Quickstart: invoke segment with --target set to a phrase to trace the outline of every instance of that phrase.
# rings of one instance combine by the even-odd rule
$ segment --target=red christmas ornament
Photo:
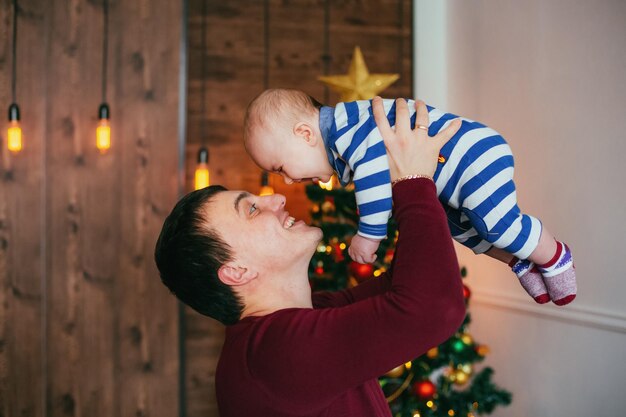
[[[465,300],[468,300],[470,298],[471,294],[471,290],[464,284],[463,285],[463,295]]]
[[[315,269],[315,273],[318,275],[322,275],[324,272],[324,268],[321,266],[317,266]]]
[[[362,281],[372,276],[374,270],[373,265],[369,264],[362,264],[352,261],[350,264],[350,270],[352,274],[358,281]]]
[[[334,249],[335,251],[335,261],[338,262],[342,262],[345,258],[345,257],[342,250],[341,249],[339,244],[337,244]]]
[[[433,398],[436,392],[436,386],[429,380],[422,380],[424,381],[419,381],[414,384],[413,387],[415,393],[420,399],[425,400],[429,400]]]

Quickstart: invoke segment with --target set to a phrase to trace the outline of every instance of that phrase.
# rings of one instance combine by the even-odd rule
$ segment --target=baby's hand
[[[375,240],[363,237],[357,234],[352,239],[351,244],[348,251],[351,258],[355,261],[362,264],[371,263],[375,261],[377,257],[375,253],[380,243],[380,240]]]

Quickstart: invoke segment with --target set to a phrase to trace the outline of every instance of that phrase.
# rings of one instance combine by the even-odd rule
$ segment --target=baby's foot
[[[542,276],[535,264],[528,260],[519,260],[515,257],[508,266],[512,266],[512,270],[517,276],[522,286],[531,297],[539,304],[544,304],[550,301],[550,297]]]
[[[553,258],[545,264],[539,266],[539,270],[543,276],[545,284],[552,300],[556,305],[562,306],[568,304],[574,300],[577,292],[577,288],[575,270],[573,259],[570,251],[567,245],[561,242],[557,241],[557,249]]]

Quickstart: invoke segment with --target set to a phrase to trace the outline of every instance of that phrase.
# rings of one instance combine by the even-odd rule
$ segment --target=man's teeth
[[[294,225],[295,219],[295,218],[290,216],[285,220],[283,227],[285,228],[289,228]]]

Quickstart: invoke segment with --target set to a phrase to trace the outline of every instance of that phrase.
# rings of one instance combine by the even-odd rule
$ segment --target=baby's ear
[[[314,146],[317,144],[318,139],[312,126],[306,122],[298,122],[294,127],[294,134],[299,137],[305,140],[309,145]]]

